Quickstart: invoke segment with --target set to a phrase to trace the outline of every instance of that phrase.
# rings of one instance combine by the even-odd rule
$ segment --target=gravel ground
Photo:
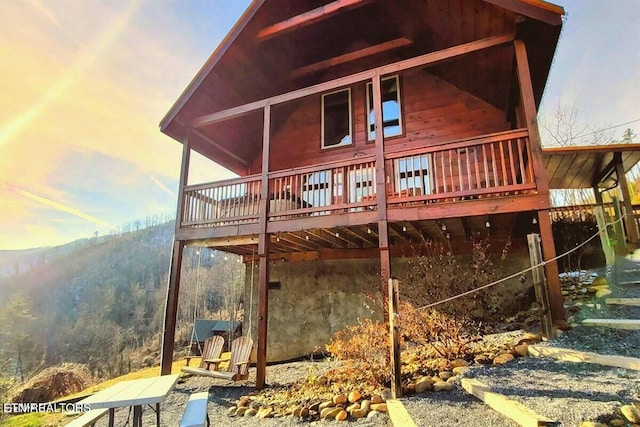
[[[606,421],[616,414],[621,405],[640,400],[640,372],[585,363],[576,363],[526,357],[498,367],[474,366],[465,373],[465,377],[478,379],[497,392],[523,404],[537,413],[560,423],[565,427],[579,426],[583,420]],[[279,419],[259,420],[255,418],[227,417],[227,410],[240,396],[249,394],[253,389],[253,381],[233,383],[203,377],[190,377],[181,382],[162,405],[162,426],[177,426],[190,393],[209,390],[208,412],[212,426],[297,426],[310,424],[289,417]],[[477,427],[512,427],[518,424],[493,410],[477,399],[469,395],[457,384],[451,392],[420,394],[402,400],[418,427],[445,427],[454,426]],[[577,326],[546,345],[590,351],[606,354],[638,357],[640,353],[640,331],[618,330]],[[286,384],[306,377],[312,362],[296,362],[267,367],[267,379],[271,385]],[[582,306],[580,313],[575,315],[575,322],[585,318],[640,318],[640,307],[607,306],[602,301],[600,306]],[[640,253],[629,259],[619,258],[619,266],[608,276],[618,282],[640,279]],[[382,413],[375,418],[350,421],[348,425],[367,426],[392,426],[388,416]],[[640,297],[640,286],[617,286],[611,283],[612,297]],[[145,410],[143,422],[145,426],[155,425],[155,414],[150,410]],[[116,425],[124,425],[128,412],[121,410],[116,415]],[[329,425],[336,421],[318,421],[311,425]],[[104,419],[95,425],[100,427],[108,425]],[[255,378],[255,370],[251,370],[250,379]],[[512,337],[513,333],[504,335]]]

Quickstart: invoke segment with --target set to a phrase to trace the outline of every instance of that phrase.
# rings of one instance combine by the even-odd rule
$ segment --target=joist
[[[617,329],[640,330],[640,319],[585,319],[582,321],[582,325],[586,326],[605,327]]]
[[[416,427],[416,425],[412,418],[400,400],[394,399],[387,399],[386,403],[387,405],[387,411],[394,427]]]
[[[571,349],[555,347],[549,347],[534,345],[529,345],[528,350],[530,355],[536,357],[550,357],[559,360],[573,362],[580,362],[597,364],[635,370],[640,370],[640,359],[632,357],[609,355],[603,355],[591,352],[580,351]]]
[[[296,29],[316,23],[331,17],[343,11],[363,6],[373,0],[338,0],[292,17],[262,29],[257,35],[257,39],[261,41],[292,31]]]
[[[524,405],[496,392],[492,391],[490,387],[483,383],[477,380],[464,378],[461,382],[462,387],[469,393],[481,400],[493,409],[524,427],[553,426],[560,426],[559,422],[553,421],[536,413]]]
[[[639,306],[640,306],[640,298],[608,298],[604,300],[606,304],[615,305]]]
[[[292,77],[296,78],[319,71],[359,59],[411,45],[413,41],[406,38],[403,37],[354,51],[331,58],[301,67],[292,72]]]

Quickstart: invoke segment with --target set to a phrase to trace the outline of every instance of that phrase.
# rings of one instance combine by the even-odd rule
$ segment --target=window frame
[[[354,145],[353,116],[353,104],[351,87],[348,87],[325,93],[321,95],[321,150],[325,150]],[[329,145],[325,145],[325,97],[336,94],[341,92],[347,92],[348,104],[348,131],[349,141],[345,143],[341,142],[337,144]]]
[[[392,135],[386,135],[384,123],[384,114],[383,117],[383,137],[384,139],[404,136],[404,127],[402,101],[400,74],[396,74],[382,78],[381,79],[381,86],[383,81],[394,79],[396,80],[396,87],[398,110],[398,122],[399,132]],[[366,139],[368,143],[375,142],[375,135],[374,137],[375,129],[371,131],[371,127],[376,125],[370,122],[370,116],[374,109],[372,96],[373,86],[372,82],[367,82],[365,86],[365,95],[366,99],[365,112],[365,125]],[[383,101],[383,107],[384,105],[384,99]]]

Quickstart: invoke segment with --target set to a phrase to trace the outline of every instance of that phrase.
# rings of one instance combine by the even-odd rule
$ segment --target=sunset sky
[[[0,193],[0,250],[56,245],[98,233],[103,235],[123,225],[156,214],[174,215],[175,209],[181,145],[160,133],[158,123],[247,6],[250,0],[107,0],[0,0]],[[640,50],[637,45],[640,38],[640,0],[569,0],[561,2],[568,14],[542,107],[551,110],[559,103],[577,105],[581,120],[599,128],[632,122],[613,131],[619,136],[627,126],[640,132]],[[191,178],[194,183],[231,177],[228,172],[197,159]]]

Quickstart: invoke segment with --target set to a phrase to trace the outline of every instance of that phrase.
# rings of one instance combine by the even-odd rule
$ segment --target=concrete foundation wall
[[[269,289],[268,345],[267,350],[267,361],[281,361],[309,355],[317,348],[323,349],[335,332],[355,323],[359,319],[370,318],[381,319],[381,312],[372,313],[369,307],[376,308],[366,296],[381,297],[381,285],[378,273],[379,259],[356,259],[352,260],[322,260],[299,262],[274,262],[270,268],[270,282],[280,282],[280,289]],[[510,315],[530,299],[532,294],[531,278],[529,274],[526,281],[514,280],[493,289],[499,308]],[[257,343],[258,264],[253,265],[253,277],[251,265],[247,265],[245,296],[245,316],[243,325]],[[529,267],[528,253],[510,254],[503,273],[507,275]],[[400,277],[408,267],[406,258],[392,259],[392,275]]]

